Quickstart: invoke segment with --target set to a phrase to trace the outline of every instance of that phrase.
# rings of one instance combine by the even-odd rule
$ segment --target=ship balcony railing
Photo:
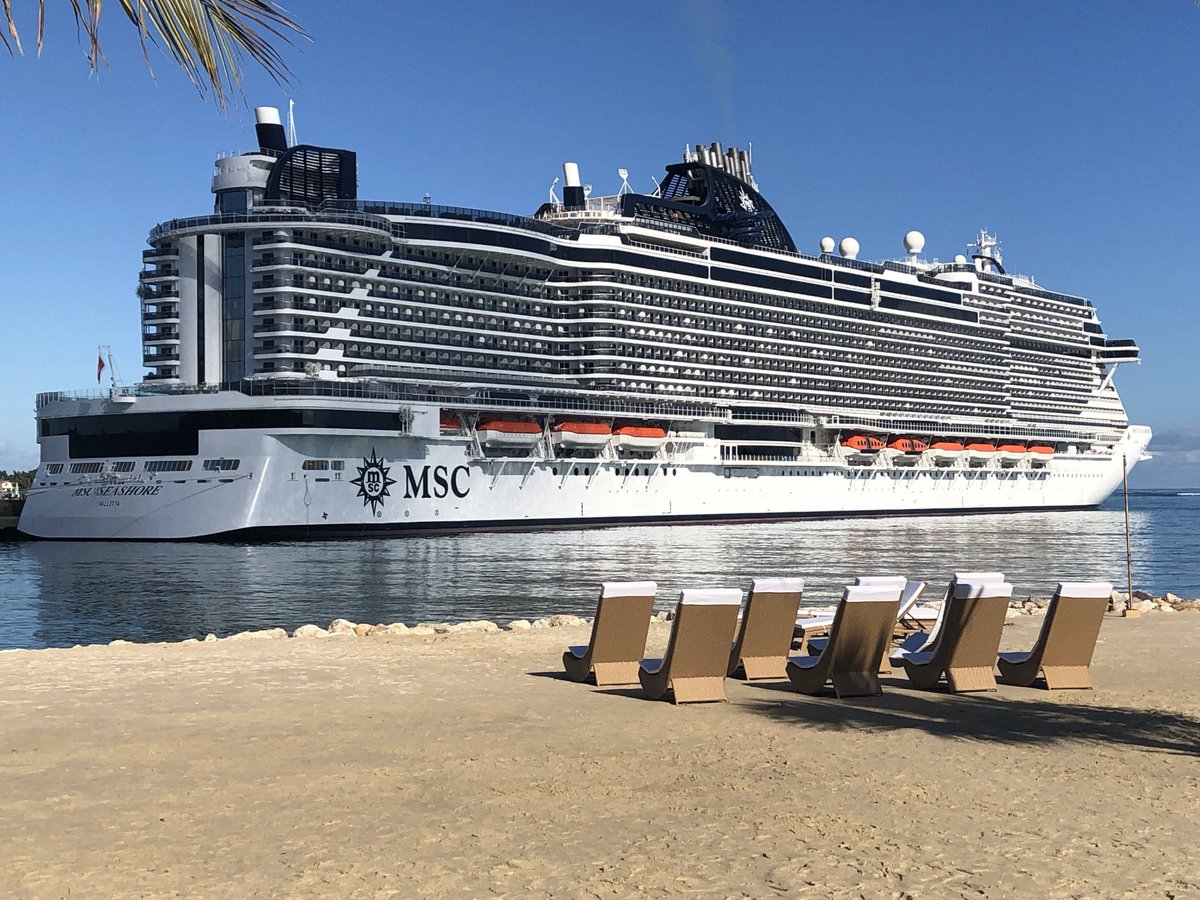
[[[150,240],[156,240],[176,232],[240,226],[244,228],[259,226],[267,228],[285,223],[302,228],[310,228],[324,226],[346,226],[380,232],[389,237],[405,237],[403,228],[381,217],[353,210],[343,210],[326,203],[314,213],[303,208],[285,211],[255,211],[243,213],[229,213],[172,219],[155,226],[150,232]]]
[[[273,334],[283,332],[288,332],[312,334],[324,334],[328,333],[328,325],[325,329],[318,326],[276,323],[271,325],[256,325],[254,329],[255,336],[262,334]]]
[[[177,285],[149,285],[141,284],[138,288],[138,296],[143,300],[149,302],[167,298],[179,298],[179,289]]]
[[[143,358],[144,364],[148,366],[154,366],[165,363],[173,363],[179,361],[180,356],[179,351],[163,350],[153,353],[144,353]]]
[[[365,276],[371,267],[364,265],[353,266],[315,259],[307,259],[297,256],[284,256],[277,258],[265,258],[255,259],[252,264],[251,271],[258,272],[273,268],[281,268],[286,267],[312,269],[324,271],[333,271],[361,276]]]
[[[142,341],[145,345],[170,343],[178,344],[180,340],[180,336],[178,332],[173,331],[171,332],[162,332],[142,335]]]
[[[252,247],[256,249],[264,247],[277,246],[286,247],[290,250],[292,245],[305,248],[319,248],[332,250],[336,252],[377,257],[391,247],[373,248],[353,244],[315,238],[297,238],[293,236],[286,238],[280,238],[273,235],[253,240]],[[394,264],[397,260],[387,260],[380,258],[379,263],[385,263],[390,262]]]
[[[139,273],[139,280],[145,282],[154,280],[179,277],[179,270],[174,267],[166,267],[160,266],[155,269],[145,270]]]
[[[143,323],[159,323],[178,322],[180,317],[177,310],[163,309],[165,310],[147,311],[143,312],[142,317]]]
[[[164,247],[154,248],[143,250],[142,255],[143,261],[147,263],[157,260],[177,259],[179,255],[179,248],[171,246],[162,246]]]

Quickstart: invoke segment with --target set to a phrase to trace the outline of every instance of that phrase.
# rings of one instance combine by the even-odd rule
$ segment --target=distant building
[[[19,484],[14,481],[4,480],[0,482],[0,500],[19,500],[21,495]]]

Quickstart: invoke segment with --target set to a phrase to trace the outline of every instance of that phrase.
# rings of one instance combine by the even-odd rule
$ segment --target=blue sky
[[[1138,339],[1145,362],[1118,372],[1117,383],[1133,421],[1154,427],[1156,460],[1135,470],[1134,485],[1200,486],[1200,318],[1194,269],[1200,232],[1200,9],[1189,0],[1014,2],[987,5],[941,2],[741,2],[670,0],[592,4],[552,2],[291,2],[288,7],[314,38],[285,51],[295,83],[283,89],[258,72],[247,73],[248,106],[295,102],[300,140],[359,151],[360,197],[466,205],[524,213],[536,209],[564,160],[575,160],[598,193],[616,191],[618,167],[629,168],[634,189],[647,190],[689,142],[753,143],[755,177],[802,249],[813,252],[822,236],[855,236],[869,259],[901,256],[901,236],[913,227],[926,233],[926,256],[950,259],[984,226],[1001,237],[1006,266],[1048,287],[1092,298],[1111,337]],[[148,76],[136,42],[113,5],[105,30],[110,68],[90,78],[65,2],[50,4],[43,58],[0,56],[0,160],[5,176],[0,203],[0,302],[6,350],[0,358],[0,469],[35,465],[34,393],[94,386],[96,346],[110,343],[125,382],[142,376],[136,282],[147,230],[161,220],[210,211],[209,177],[216,154],[253,147],[252,112],[240,104],[223,117],[169,62],[154,56],[157,81]]]

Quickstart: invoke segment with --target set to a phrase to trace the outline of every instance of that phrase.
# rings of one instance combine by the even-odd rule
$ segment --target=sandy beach
[[[1179,897],[1200,894],[1200,867],[1194,855],[1200,806],[1200,614],[1154,614],[1137,619],[1106,618],[1093,667],[1097,691],[1052,693],[1015,687],[967,697],[912,691],[899,676],[884,680],[885,696],[851,701],[798,696],[777,686],[729,682],[730,703],[684,707],[644,700],[633,689],[597,689],[560,678],[564,646],[586,641],[587,627],[542,628],[520,633],[382,636],[111,646],[0,653],[0,895],[9,897],[622,896]],[[1030,645],[1042,620],[1020,617],[1005,628],[1004,649]],[[653,625],[651,650],[664,644],[668,625]]]

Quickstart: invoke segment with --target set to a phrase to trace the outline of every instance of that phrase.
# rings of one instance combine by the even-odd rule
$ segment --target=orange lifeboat
[[[888,444],[888,448],[902,453],[911,454],[918,454],[923,452],[928,449],[928,444],[920,439],[903,437],[905,438],[897,438]]]
[[[1041,468],[1046,466],[1055,452],[1055,448],[1051,445],[1039,444],[1032,444],[1027,449],[1030,461],[1030,465],[1036,468]]]
[[[978,467],[986,465],[987,462],[995,458],[997,450],[996,445],[989,442],[977,441],[966,444],[963,454],[968,460],[970,465]]]
[[[884,449],[885,445],[883,441],[873,436],[863,435],[854,435],[850,437],[842,439],[841,443],[843,447],[854,450],[861,453],[873,453],[878,451]]]
[[[893,440],[888,444],[884,452],[895,465],[906,466],[915,465],[922,453],[928,449],[928,444],[924,441],[916,438],[902,437]]]
[[[930,457],[934,464],[940,466],[950,466],[957,462],[962,456],[965,450],[964,445],[956,441],[934,441],[928,451]]]
[[[457,433],[460,429],[460,422],[458,416],[450,412],[443,411],[440,416],[440,429],[442,433]]]
[[[997,454],[1000,459],[1003,466],[1010,467],[1015,465],[1025,458],[1027,451],[1024,444],[1014,443],[1003,443],[998,446]]]
[[[663,428],[648,426],[620,426],[613,431],[613,438],[614,444],[618,450],[640,453],[650,453],[659,449],[666,440],[666,432]]]
[[[551,439],[555,446],[567,449],[598,449],[604,447],[609,442],[612,432],[610,427],[604,423],[590,422],[567,421],[556,424],[551,430]]]
[[[536,445],[541,438],[542,428],[539,423],[521,420],[489,420],[476,425],[476,434],[481,444],[490,447],[519,448],[528,448]]]

